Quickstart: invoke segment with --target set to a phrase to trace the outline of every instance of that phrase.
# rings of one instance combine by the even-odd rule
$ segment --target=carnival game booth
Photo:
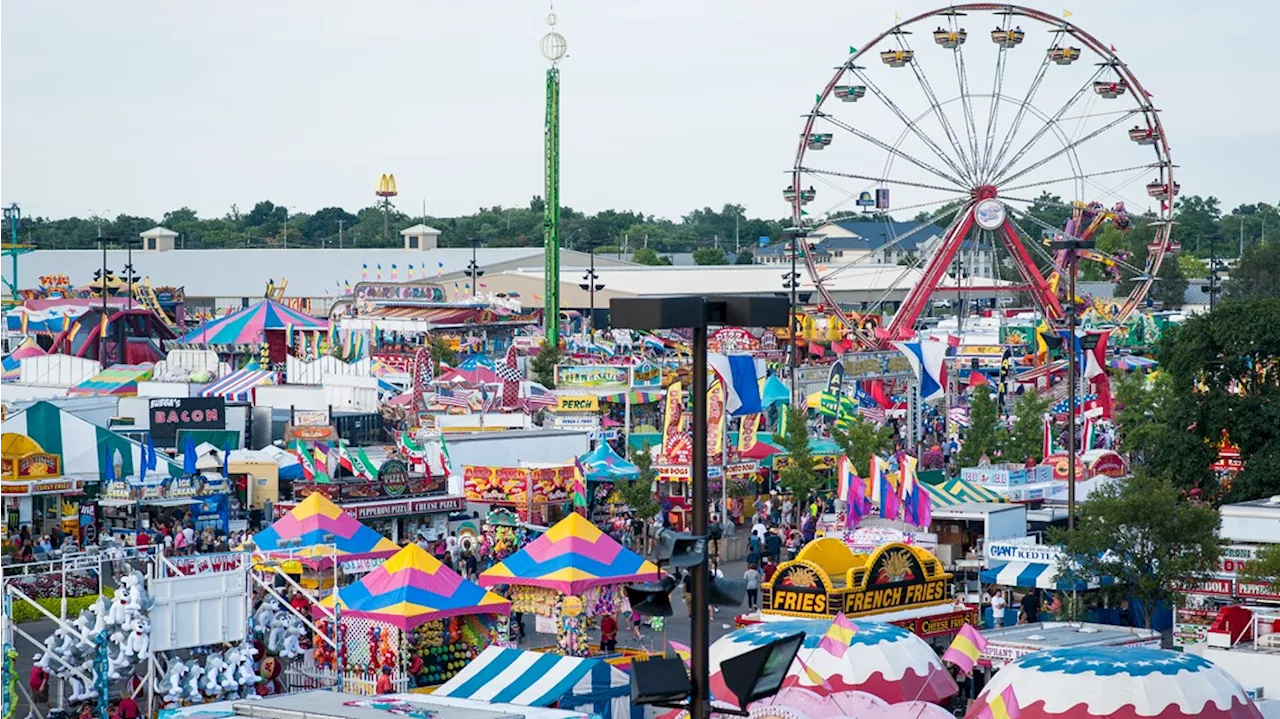
[[[866,692],[890,704],[913,701],[942,704],[958,693],[958,687],[932,646],[910,632],[894,625],[868,621],[844,621],[848,626],[832,628],[833,619],[788,620],[762,623],[733,631],[715,642],[710,649],[710,685],[714,698],[737,704],[727,685],[720,666],[727,660],[795,633],[804,632],[805,638],[782,683],[783,689],[798,688],[823,696],[852,692]],[[828,632],[839,635],[841,641],[829,641]]]
[[[867,554],[855,554],[840,538],[824,537],[807,544],[794,560],[780,564],[771,581],[763,583],[759,617],[746,616],[739,619],[740,623],[771,622],[796,618],[831,618],[842,612],[850,618],[897,625],[924,639],[941,642],[958,632],[965,623],[977,623],[977,608],[952,600],[952,577],[934,555],[922,547],[899,543],[886,544]]]
[[[399,550],[397,545],[363,524],[319,493],[313,493],[269,526],[252,537],[252,551],[264,559],[281,561],[284,573],[299,577],[299,584],[308,589],[327,588],[334,580],[331,571],[335,562],[344,575],[351,576],[370,571]]]
[[[510,613],[513,604],[500,596],[466,580],[417,545],[409,544],[358,582],[340,590],[336,595],[343,652],[341,674],[358,677],[371,671],[373,680],[384,667],[391,667],[394,685],[402,692],[410,686],[433,686],[445,683],[486,647],[506,639],[505,617]],[[317,668],[332,670],[336,662],[332,652],[319,652],[315,659]],[[322,603],[332,607],[335,594]]]
[[[556,651],[571,656],[588,656],[594,651],[589,642],[590,632],[599,617],[620,612],[627,606],[623,584],[658,580],[660,573],[657,566],[619,544],[575,511],[523,548],[482,573],[478,581],[483,587],[508,586],[513,610],[537,617],[535,629],[555,631],[557,638]]]
[[[1262,714],[1238,682],[1222,668],[1196,655],[1143,647],[1087,647],[1054,649],[1024,656],[996,673],[968,709],[965,719],[976,719],[994,716],[1017,716],[1023,719],[1092,719],[1098,717],[1122,719],[1152,718],[1171,719],[1261,719]]]
[[[451,697],[536,707],[556,707],[584,712],[602,719],[628,719],[632,716],[630,676],[599,658],[581,658],[490,646],[451,679],[431,693],[433,697]]]

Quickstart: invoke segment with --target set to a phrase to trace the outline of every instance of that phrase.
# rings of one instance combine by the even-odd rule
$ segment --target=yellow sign
[[[562,606],[562,615],[572,617],[582,614],[584,608],[582,599],[575,596],[569,596],[564,599]]]
[[[584,396],[562,396],[558,398],[557,412],[595,412],[599,410],[599,397],[592,395],[586,395]]]
[[[951,575],[944,572],[941,563],[928,551],[916,546],[897,543],[884,545],[870,554],[855,554],[838,538],[821,538],[806,546],[794,560],[780,565],[772,580],[763,585],[762,613],[802,617],[831,616],[841,611],[851,617],[947,603]]]

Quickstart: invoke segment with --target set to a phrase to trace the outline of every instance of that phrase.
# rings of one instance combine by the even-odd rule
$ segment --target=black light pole
[[[605,285],[597,281],[599,279],[594,267],[594,248],[589,251],[590,264],[589,269],[583,276],[583,282],[579,284],[580,289],[589,292],[589,306],[590,306],[588,318],[589,325],[588,334],[594,330],[594,295],[596,291],[604,289]],[[588,325],[584,322],[584,327]]]
[[[957,328],[958,332],[962,331],[962,327],[964,303],[962,299],[962,280],[968,276],[962,259],[957,255],[954,265],[949,274],[956,283],[956,306]]]
[[[477,248],[484,240],[479,237],[473,237],[469,239],[472,246],[472,258],[464,273],[471,279],[471,294],[473,298],[476,296],[478,284],[478,278],[484,274],[484,271],[480,270],[477,261]]]
[[[107,289],[110,272],[107,267],[107,248],[109,243],[117,241],[109,237],[103,237],[100,233],[96,240],[102,249],[102,267],[100,271],[100,290],[102,298],[102,312],[105,318],[109,314]],[[99,360],[105,368],[107,363],[105,354],[106,348],[106,336],[99,328]]]
[[[1212,313],[1216,306],[1217,295],[1221,292],[1219,270],[1220,272],[1219,262],[1216,253],[1216,247],[1217,237],[1216,235],[1211,238],[1211,255],[1209,267],[1209,283],[1207,290],[1209,297],[1209,302],[1210,312]]]
[[[1076,356],[1075,349],[1077,324],[1076,309],[1076,286],[1079,250],[1094,248],[1095,242],[1064,234],[1050,244],[1053,248],[1067,251],[1068,271],[1068,288],[1064,310],[1066,321],[1068,343],[1064,350],[1067,362],[1068,404],[1067,460],[1068,468],[1068,529],[1074,529],[1075,523],[1076,488],[1076,401],[1077,397],[1076,378]],[[1078,339],[1083,350],[1093,349],[1099,340],[1099,335],[1090,334]],[[1062,345],[1062,337],[1057,337],[1057,343]]]
[[[798,358],[797,329],[798,322],[797,318],[798,302],[799,274],[797,269],[798,255],[798,243],[807,236],[807,231],[801,227],[794,227],[787,230],[791,237],[789,245],[783,247],[789,247],[791,264],[790,272],[783,275],[784,287],[790,290],[789,327],[790,354],[789,358],[791,401],[791,406],[798,406],[797,394],[798,390],[797,370],[799,362]]]
[[[787,307],[785,300],[778,297],[729,297],[675,296],[677,297],[613,298],[610,303],[612,326],[629,329],[655,329],[692,328],[692,461],[690,481],[692,485],[692,533],[694,538],[706,538],[708,529],[707,449],[707,329],[709,325],[779,327],[786,321]],[[692,592],[692,621],[690,655],[690,678],[692,686],[689,708],[691,719],[707,719],[710,715],[709,659],[710,595],[707,553],[703,550],[700,563],[691,566]]]
[[[122,241],[125,245],[127,250],[127,259],[126,264],[123,269],[127,286],[127,291],[128,295],[127,304],[128,309],[133,309],[133,298],[135,278],[134,268],[132,264],[132,252],[135,245],[140,243],[140,238],[129,238]]]

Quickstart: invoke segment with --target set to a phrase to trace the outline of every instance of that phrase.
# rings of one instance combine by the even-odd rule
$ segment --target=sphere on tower
[[[395,181],[394,174],[384,174],[380,176],[378,188],[375,194],[380,197],[393,197],[398,194]]]
[[[561,34],[554,30],[557,20],[556,14],[552,13],[547,16],[547,24],[553,29],[541,38],[540,49],[542,56],[554,64],[564,57],[567,52],[567,41]]]

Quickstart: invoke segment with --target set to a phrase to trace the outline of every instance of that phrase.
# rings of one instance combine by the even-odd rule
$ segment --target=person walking
[[[756,611],[758,607],[759,590],[761,585],[762,574],[757,568],[756,564],[753,561],[748,567],[744,574],[744,578],[746,582],[747,596],[747,605],[748,611]]]

